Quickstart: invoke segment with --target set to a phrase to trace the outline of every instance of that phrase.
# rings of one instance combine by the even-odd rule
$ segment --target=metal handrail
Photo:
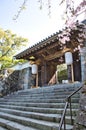
[[[64,126],[64,130],[66,130],[66,125],[65,118],[67,109],[69,104],[70,104],[70,113],[71,121],[71,125],[73,125],[72,114],[71,100],[71,97],[75,94],[80,90],[82,90],[80,89],[84,86],[83,85],[80,87],[67,97],[66,100],[65,106],[63,112],[60,123],[59,128],[58,130],[62,130],[62,125],[65,125]],[[63,123],[64,123],[65,124],[63,124]]]

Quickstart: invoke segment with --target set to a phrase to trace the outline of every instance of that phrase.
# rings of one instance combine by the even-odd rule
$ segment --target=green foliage
[[[58,81],[61,83],[63,79],[66,80],[67,80],[68,76],[67,78],[67,70],[61,70],[63,71],[59,71],[58,74]]]
[[[66,64],[62,64],[57,66],[58,76],[58,80],[60,84],[62,81],[63,80],[67,80],[67,65]]]
[[[84,85],[86,85],[86,81],[84,81]]]
[[[57,66],[57,70],[58,72],[64,70],[68,69],[67,68],[67,65],[65,64],[61,64]]]
[[[19,48],[26,46],[28,41],[26,38],[24,38],[20,37],[15,34],[14,34],[9,30],[5,30],[5,31],[2,29],[0,29],[0,60],[1,68],[5,68],[11,66],[9,65],[13,65],[17,63],[18,61],[19,63],[19,60],[15,61],[14,62],[12,58],[15,53],[19,50],[21,49]]]

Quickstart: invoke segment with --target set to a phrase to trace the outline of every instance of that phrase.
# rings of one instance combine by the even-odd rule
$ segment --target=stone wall
[[[84,46],[81,50],[81,67],[82,81],[85,82],[85,84],[83,88],[82,87],[80,102],[80,106],[79,111],[77,116],[75,126],[74,124],[74,129],[72,130],[86,130],[86,42],[85,43],[85,48]]]
[[[86,81],[86,47],[83,47],[81,50],[81,69],[82,81]]]
[[[81,92],[80,104],[79,111],[77,116],[75,126],[74,124],[74,129],[72,130],[86,130],[86,86],[85,84]]]
[[[76,122],[74,126],[74,129],[72,130],[86,130],[86,41],[85,44],[85,48],[84,46],[81,50],[81,68],[82,82],[85,82],[85,84],[83,88],[82,88],[80,101],[79,105],[80,103],[79,111],[77,115]]]
[[[29,68],[22,69],[19,73],[19,83],[18,83],[20,87],[20,88],[25,89],[29,89],[33,86],[35,86],[35,75],[32,75],[31,71],[31,67],[27,67]]]
[[[36,82],[35,84],[36,78],[35,80],[35,75],[32,75],[31,71],[31,67],[26,67],[28,68],[25,68],[21,70],[16,70],[7,77],[1,80],[3,81],[0,81],[0,91],[1,89],[0,93],[1,97],[3,94],[3,96],[19,90],[24,89],[30,89],[30,88],[35,86]]]
[[[2,78],[0,82],[1,82],[0,85],[0,86],[2,89],[0,92],[2,97],[3,96],[4,96],[18,90],[19,89],[20,89],[18,85],[18,83],[19,71],[15,71],[12,73],[7,77]]]

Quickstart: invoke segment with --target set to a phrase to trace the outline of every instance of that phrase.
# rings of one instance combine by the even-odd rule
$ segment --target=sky
[[[13,19],[19,9],[19,8],[23,2],[23,0],[0,0],[0,28],[3,28],[5,30],[9,29],[10,30],[14,33],[15,33],[19,36],[21,36],[25,38],[28,38],[29,42],[28,41],[28,46],[31,46],[51,35],[61,29],[64,25],[64,21],[62,19],[62,15],[65,9],[63,6],[59,6],[59,0],[51,0],[51,6],[52,4],[51,11],[51,16],[48,15],[49,12],[47,4],[47,0],[42,0],[44,1],[42,10],[39,9],[39,4],[38,0],[28,0],[27,4],[26,5],[26,10],[22,11],[22,12],[17,20],[15,22]]]

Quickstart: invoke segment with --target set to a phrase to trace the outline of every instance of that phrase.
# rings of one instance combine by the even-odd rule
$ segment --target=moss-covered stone
[[[82,91],[81,96],[79,104],[80,103],[79,111],[77,115],[76,122],[75,121],[74,129],[72,130],[86,130],[86,85],[84,85],[84,88],[83,86],[81,93]]]
[[[76,125],[75,123],[73,130],[86,130],[86,127],[82,125],[77,123]]]

